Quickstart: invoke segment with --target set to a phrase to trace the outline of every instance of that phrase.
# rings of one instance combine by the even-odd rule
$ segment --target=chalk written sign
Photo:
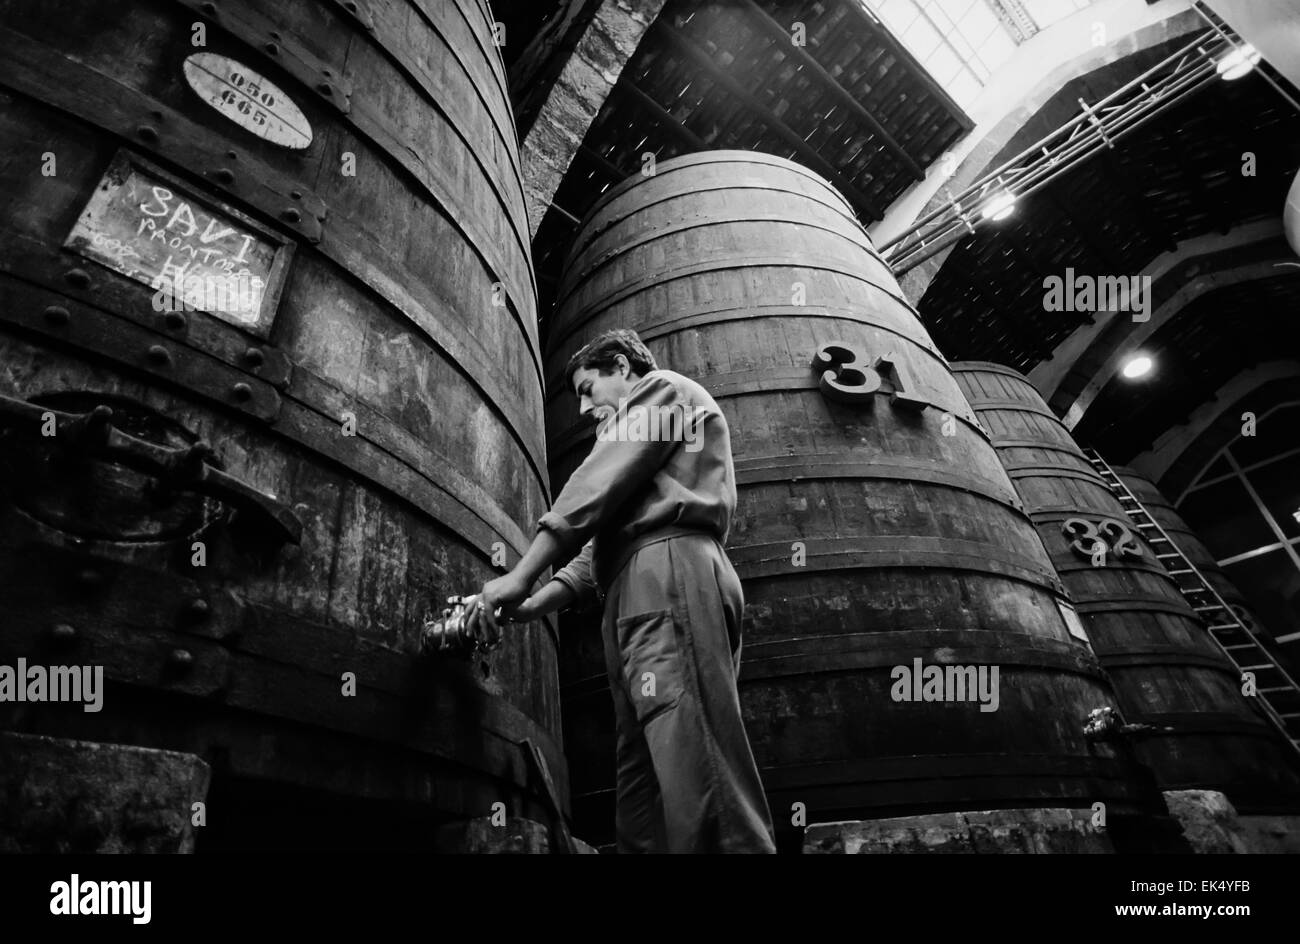
[[[234,60],[212,53],[198,53],[187,58],[183,64],[183,71],[189,85],[206,103],[239,126],[272,143],[291,149],[305,149],[311,144],[313,133],[308,119],[287,94],[269,80]]]
[[[178,186],[175,182],[120,155],[105,173],[65,243],[67,247],[154,290],[154,310],[196,309],[264,336],[268,328],[287,256],[286,247],[242,216],[218,210]]]
[[[1057,604],[1070,634],[1086,643],[1091,644],[1078,614],[1074,607],[1058,599]]]

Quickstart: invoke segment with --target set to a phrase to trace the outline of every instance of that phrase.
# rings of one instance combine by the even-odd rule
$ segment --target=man
[[[775,852],[770,815],[742,720],[736,681],[740,663],[742,586],[723,549],[737,498],[728,426],[714,399],[696,381],[660,368],[634,331],[615,330],[598,337],[571,358],[564,377],[580,400],[580,412],[600,423],[595,446],[539,522],[538,534],[510,573],[488,582],[468,607],[466,627],[485,646],[500,641],[495,610],[522,622],[604,595],[602,634],[617,723],[616,828],[619,852]],[[573,557],[533,598],[527,592],[543,569]]]

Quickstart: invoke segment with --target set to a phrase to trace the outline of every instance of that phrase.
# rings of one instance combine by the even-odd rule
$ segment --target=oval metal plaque
[[[187,58],[183,65],[184,74],[191,87],[206,103],[243,128],[264,139],[290,149],[304,149],[310,145],[313,135],[308,119],[292,100],[277,86],[254,71],[227,57],[211,53],[198,53]]]

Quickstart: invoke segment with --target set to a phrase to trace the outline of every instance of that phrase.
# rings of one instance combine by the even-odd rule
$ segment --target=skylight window
[[[1094,0],[1020,0],[1021,4],[1033,20],[1036,26],[1041,30],[1070,15],[1089,6]]]
[[[1013,54],[1017,46],[1038,31],[1090,5],[1094,0],[860,0],[927,70],[938,84],[963,108],[969,107],[997,68]]]

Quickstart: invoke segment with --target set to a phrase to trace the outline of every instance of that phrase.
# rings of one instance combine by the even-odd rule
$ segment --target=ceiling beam
[[[544,20],[508,69],[509,89],[519,140],[525,139],[560,73],[603,0],[555,0],[550,15]],[[523,40],[512,32],[517,28],[511,25],[512,34],[503,36],[503,43],[513,45]]]
[[[922,169],[898,141],[815,59],[803,48],[793,42],[791,34],[751,0],[741,0],[744,7],[750,11],[752,19],[770,38],[774,44],[784,54],[791,56],[817,76],[834,97],[857,118],[871,128],[872,132],[902,163],[914,180],[923,180],[925,175]]]
[[[693,150],[708,150],[710,145],[685,126],[683,122],[675,117],[663,106],[634,83],[625,77],[619,84],[618,90],[626,91],[673,133],[677,136]]]
[[[659,18],[652,28],[660,31],[681,51],[694,60],[699,67],[748,109],[758,115],[768,127],[798,153],[807,166],[832,182],[856,205],[860,212],[874,221],[883,218],[883,208],[859,189],[769,109],[757,100],[735,79],[719,67],[712,55],[663,18]]]
[[[579,153],[594,163],[603,171],[612,178],[612,183],[618,183],[630,176],[635,171],[624,171],[601,154],[585,144],[580,144],[577,149]]]
[[[896,58],[911,65],[917,79],[929,92],[947,106],[954,119],[968,132],[974,129],[975,123],[939,85],[930,74],[884,25],[876,20],[858,0],[848,0],[844,5],[851,15],[875,35],[890,51]]]
[[[572,52],[567,57],[519,148],[525,199],[531,233],[534,239],[548,209],[590,127],[653,20],[666,0],[640,0],[635,4],[609,0],[602,0],[585,26],[581,25],[582,16],[575,19]],[[559,57],[568,46],[567,42],[550,54]],[[586,3],[581,8],[584,14],[590,10]],[[574,3],[567,8],[572,13]]]

